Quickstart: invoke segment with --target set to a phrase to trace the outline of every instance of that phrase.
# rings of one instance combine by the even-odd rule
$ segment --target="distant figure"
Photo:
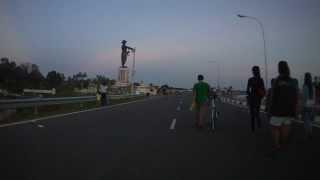
[[[106,82],[103,82],[100,86],[98,92],[101,96],[100,102],[101,100],[101,106],[106,106],[107,104],[107,92],[108,88],[106,84]]]
[[[198,75],[198,83],[196,83],[193,87],[193,101],[195,102],[196,106],[196,124],[195,124],[197,128],[203,128],[204,124],[204,119],[206,115],[208,110],[209,100],[209,96],[210,88],[209,84],[203,81],[204,79],[203,75]]]
[[[315,100],[317,105],[319,105],[320,103],[320,84],[319,79],[320,78],[316,77],[314,79],[315,95]]]
[[[227,90],[227,95],[231,96],[232,98],[232,91],[233,87],[231,85]]]
[[[125,40],[124,40],[120,43],[122,43],[121,49],[122,49],[121,57],[121,61],[123,69],[125,66],[126,68],[125,64],[127,60],[127,56],[129,56],[130,51],[128,51],[128,49],[134,52],[135,52],[135,49],[128,46],[126,46],[127,41]]]
[[[262,99],[265,95],[265,88],[263,79],[260,76],[260,70],[258,66],[254,66],[252,69],[253,77],[252,77],[248,80],[247,89],[247,98],[250,111],[251,119],[251,129],[253,133],[255,130],[255,121],[257,121],[257,125],[259,129],[261,126],[260,111],[261,101]]]
[[[272,132],[274,144],[273,151],[271,152],[275,153],[281,148],[280,139],[282,139],[282,143],[286,145],[289,133],[289,128],[292,120],[297,116],[298,96],[298,81],[290,77],[290,70],[288,65],[286,61],[280,61],[278,65],[278,69],[279,75],[275,80],[274,86],[272,90],[271,110],[270,108],[271,114],[270,123],[272,127]]]
[[[306,135],[306,138],[311,138],[312,134],[312,122],[314,110],[315,101],[314,90],[312,81],[312,77],[310,73],[305,73],[303,88],[303,109],[302,116],[303,118]]]

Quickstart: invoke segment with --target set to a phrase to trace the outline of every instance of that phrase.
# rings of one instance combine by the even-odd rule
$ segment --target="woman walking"
[[[313,109],[314,104],[315,106],[314,93],[312,79],[312,77],[310,73],[308,72],[309,73],[305,73],[303,89],[303,107],[302,118],[303,118],[306,135],[306,138],[310,139],[312,135],[312,127]]]
[[[275,80],[274,87],[273,85],[271,96],[271,110],[270,108],[271,114],[270,123],[272,127],[271,129],[274,143],[273,148],[273,152],[275,152],[281,148],[281,145],[286,145],[287,143],[289,132],[289,128],[293,119],[297,116],[298,92],[298,81],[290,76],[290,70],[288,65],[286,61],[280,61],[278,65],[278,69],[279,75]]]

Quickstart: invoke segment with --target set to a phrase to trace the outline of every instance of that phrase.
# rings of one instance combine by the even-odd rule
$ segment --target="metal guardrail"
[[[221,97],[221,100],[225,103],[226,103],[241,107],[248,107],[248,105],[246,101],[246,100],[234,98],[235,97]],[[313,126],[316,126],[320,128],[320,116],[316,114],[315,119],[313,123]],[[314,108],[316,112],[320,112],[320,105],[315,105]],[[302,118],[302,116],[300,113],[298,117],[298,122],[302,123],[303,122],[301,118]],[[261,106],[261,110],[264,111],[265,111],[265,106],[263,103]]]
[[[27,107],[41,106],[48,105],[68,104],[73,103],[79,103],[84,102],[97,101],[97,97],[95,96],[80,96],[78,97],[69,97],[49,98],[40,98],[22,99],[4,100],[0,100],[0,109],[11,109]],[[125,99],[130,98],[141,97],[145,95],[109,95],[111,96],[107,96],[111,99]]]
[[[247,102],[246,100],[242,100],[231,97],[221,97],[220,99],[224,102],[236,105],[247,106]]]
[[[222,101],[228,103],[235,105],[244,106],[248,106],[247,101],[248,100],[233,98],[235,97],[221,97]],[[263,100],[261,105],[261,109],[264,110],[265,110],[265,100]],[[320,111],[320,105],[314,105],[313,108],[315,108],[315,109]]]

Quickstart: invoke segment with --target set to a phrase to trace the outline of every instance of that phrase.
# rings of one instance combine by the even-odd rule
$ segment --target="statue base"
[[[115,87],[125,87],[129,86],[129,68],[127,67],[121,67],[123,66],[119,67],[118,76],[118,80],[115,85],[117,86]]]
[[[129,68],[127,67],[119,67],[118,81],[122,83],[129,83]]]

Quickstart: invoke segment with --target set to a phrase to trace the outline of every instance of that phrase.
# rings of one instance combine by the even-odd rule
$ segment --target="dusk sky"
[[[196,75],[200,73],[205,75],[205,80],[214,85],[216,84],[217,64],[221,66],[221,85],[245,88],[252,65],[260,65],[264,77],[264,67],[263,44],[260,27],[254,20],[243,18],[237,18],[237,14],[253,16],[261,20],[265,26],[266,40],[270,77],[275,77],[279,60],[287,60],[291,68],[292,75],[300,80],[304,72],[308,71],[313,74],[320,75],[320,0],[185,0],[17,0],[0,0],[0,57],[7,57],[20,63],[29,62],[37,64],[44,75],[52,69],[70,76],[80,71],[87,72],[90,77],[100,74],[116,79],[118,69],[121,64],[120,58],[121,50],[121,40],[127,40],[129,46],[136,47],[136,80],[162,85],[166,83],[173,86],[190,88],[196,80]],[[128,59],[128,66],[131,67],[132,55]]]

